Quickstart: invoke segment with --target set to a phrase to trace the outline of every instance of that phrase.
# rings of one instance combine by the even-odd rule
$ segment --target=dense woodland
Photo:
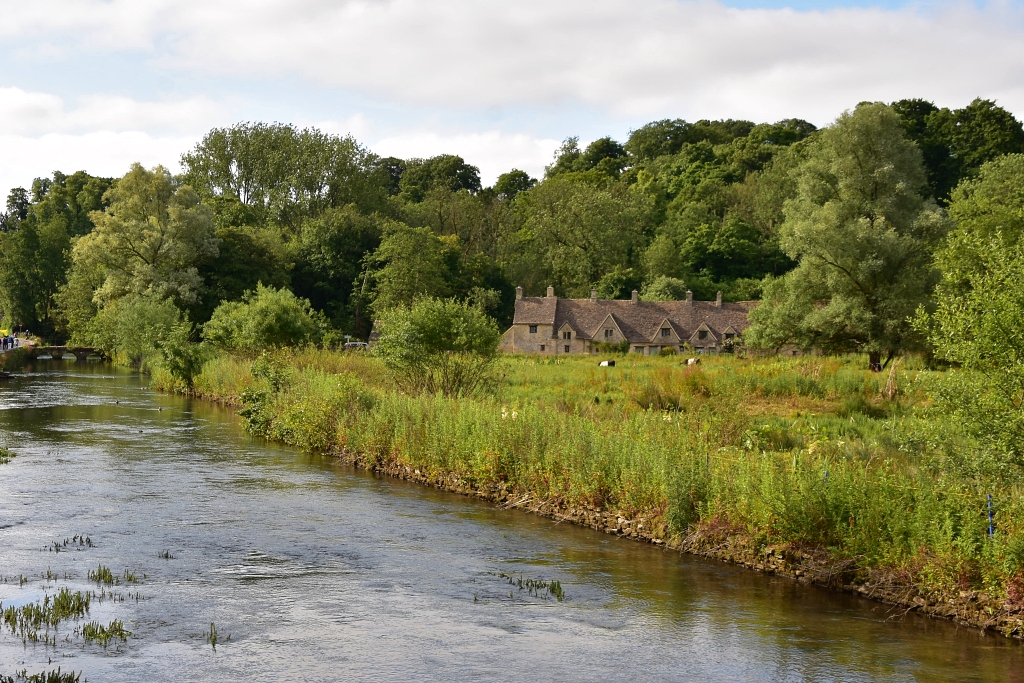
[[[365,339],[375,315],[419,297],[456,298],[486,312],[502,326],[510,323],[516,285],[537,296],[551,283],[559,296],[585,297],[594,286],[603,298],[627,297],[636,288],[645,299],[678,299],[690,288],[697,298],[713,298],[720,289],[728,300],[765,299],[750,341],[769,348],[790,344],[870,352],[876,361],[923,343],[926,334],[907,320],[935,309],[933,293],[946,275],[937,265],[955,224],[957,188],[976,180],[984,163],[1024,151],[1024,129],[1010,112],[980,98],[960,109],[941,109],[923,100],[860,104],[824,130],[798,118],[760,125],[749,121],[661,120],[639,127],[623,142],[603,137],[581,149],[576,138],[567,138],[540,180],[514,168],[483,188],[478,169],[454,154],[408,160],[378,157],[353,139],[280,124],[248,123],[213,130],[181,159],[182,174],[136,166],[119,179],[56,172],[10,193],[0,229],[0,310],[3,327],[27,329],[47,339],[100,345],[137,361],[182,319],[225,339],[242,334],[245,306],[301,313],[269,334],[335,343],[345,334]]]

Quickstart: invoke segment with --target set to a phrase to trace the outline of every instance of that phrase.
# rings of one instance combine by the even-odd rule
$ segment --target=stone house
[[[748,324],[747,313],[757,302],[723,303],[720,291],[716,301],[694,301],[689,291],[685,301],[639,301],[637,291],[633,290],[631,300],[600,300],[592,289],[590,299],[561,299],[555,296],[553,287],[548,287],[546,297],[523,297],[522,287],[517,287],[513,325],[503,335],[500,349],[504,351],[549,355],[598,353],[597,343],[619,344],[629,342],[630,352],[653,355],[668,347],[680,353],[689,345],[698,354],[718,354],[728,342],[740,339]]]

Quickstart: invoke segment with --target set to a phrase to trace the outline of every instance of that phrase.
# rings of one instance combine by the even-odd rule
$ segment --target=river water
[[[94,681],[1024,681],[1024,650],[1015,642],[911,614],[902,617],[883,605],[555,522],[467,498],[361,472],[323,458],[249,439],[230,410],[155,393],[138,377],[101,364],[52,361],[0,386],[0,441],[18,455],[0,468],[0,598],[4,606],[26,604],[67,585],[73,590],[97,590],[86,575],[101,563],[117,575],[131,569],[141,582],[112,588],[126,600],[94,602],[88,620],[121,619],[133,635],[123,644],[84,644],[67,622],[59,627],[57,646],[25,643],[0,624],[0,674],[51,669],[80,671]],[[519,578],[562,582],[564,601],[518,589]],[[213,622],[219,637],[216,649],[204,637]],[[76,535],[87,536],[93,545],[62,544]]]

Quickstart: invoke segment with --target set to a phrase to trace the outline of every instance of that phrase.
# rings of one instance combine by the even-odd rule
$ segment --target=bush
[[[174,326],[165,340],[158,342],[158,347],[161,353],[164,367],[171,375],[173,379],[184,384],[186,395],[194,393],[195,378],[201,373],[206,357],[206,349],[201,345],[193,342],[193,325],[187,320]]]
[[[180,312],[171,300],[151,294],[133,294],[114,301],[103,307],[89,325],[87,333],[90,343],[104,350],[114,357],[136,368],[141,367],[147,356],[154,354],[159,343],[167,338],[173,327],[179,322]]]
[[[373,352],[394,375],[397,381],[407,389],[451,396],[471,394],[491,383],[500,333],[495,322],[476,308],[458,301],[427,298],[418,300],[409,308],[399,307],[388,310],[375,323],[381,333]]]
[[[215,346],[233,351],[256,353],[267,348],[296,346],[319,341],[325,326],[321,315],[313,310],[308,300],[299,298],[285,288],[277,289],[259,284],[255,292],[246,293],[241,302],[223,302],[214,312],[210,320],[203,327],[203,338]]]

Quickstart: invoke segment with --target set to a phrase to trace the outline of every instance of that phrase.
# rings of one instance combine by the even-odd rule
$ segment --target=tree
[[[954,370],[936,393],[936,406],[950,414],[960,426],[981,444],[995,470],[1024,467],[1024,340],[1024,290],[1020,287],[1024,273],[1024,154],[1006,155],[982,166],[976,179],[962,184],[953,192],[949,210],[957,224],[936,259],[943,276],[936,289],[936,309],[931,317],[922,310],[917,319],[918,328],[928,333],[936,355],[960,365],[962,369]]]
[[[927,303],[936,278],[931,251],[944,234],[946,222],[938,211],[924,202],[918,191],[925,184],[920,152],[905,136],[897,114],[884,105],[868,103],[844,114],[810,145],[807,158],[796,170],[797,196],[785,204],[785,221],[780,230],[782,250],[799,264],[795,269],[765,288],[765,301],[751,313],[752,326],[745,337],[749,346],[778,347],[785,344],[835,351],[867,351],[872,369],[884,367],[893,356],[916,341],[915,332],[906,321],[919,306]]]
[[[660,276],[646,286],[641,294],[641,298],[646,301],[677,301],[685,299],[688,290],[685,281],[676,278]]]
[[[452,192],[460,190],[475,193],[481,191],[481,184],[478,168],[468,164],[458,155],[440,155],[423,160],[419,159],[408,160],[400,181],[401,196],[411,202],[421,202],[431,190],[439,188]]]
[[[102,283],[94,293],[94,298],[101,306],[128,294],[152,293],[160,298],[171,298],[183,305],[195,303],[202,287],[197,265],[218,253],[212,212],[187,185],[181,185],[163,166],[148,170],[135,163],[131,170],[103,196],[109,204],[104,211],[93,211],[89,216],[96,226],[92,232],[80,238],[73,248],[74,267],[101,273]]]
[[[500,175],[497,180],[493,189],[500,196],[511,201],[519,193],[528,190],[536,185],[537,180],[531,177],[524,171],[513,169],[511,171]]]
[[[449,272],[446,261],[447,245],[428,228],[414,228],[398,223],[392,223],[385,226],[380,246],[371,257],[371,262],[379,267],[373,271],[374,289],[373,311],[377,314],[394,307],[409,305],[418,297],[446,297],[450,291],[448,280]]]
[[[72,239],[93,230],[89,212],[103,207],[102,196],[111,183],[110,179],[96,178],[80,171],[69,176],[55,171],[52,179],[38,179],[33,183],[32,204],[24,188],[13,189],[9,197],[4,229],[0,234],[0,310],[6,319],[23,325],[48,338],[61,334],[62,323],[55,308],[55,296],[66,282]]]
[[[962,109],[937,108],[930,102],[918,99],[903,100],[893,103],[892,108],[896,111],[909,138],[917,143],[922,151],[930,190],[933,196],[942,203],[948,201],[951,192],[963,179],[973,177],[981,165],[1004,154],[1024,152],[1024,126],[1009,112],[992,101],[978,98]]]
[[[603,137],[593,141],[583,152],[578,148],[578,137],[572,137],[565,140],[556,155],[555,162],[546,169],[546,177],[550,178],[569,173],[581,173],[595,170],[597,177],[606,176],[617,179],[627,164],[627,152],[623,146],[609,137]]]
[[[629,189],[621,184],[597,185],[563,176],[549,179],[535,188],[517,197],[514,208],[520,228],[508,248],[507,264],[516,281],[533,292],[552,283],[564,296],[587,296],[591,287],[615,269],[624,270],[638,268],[642,251],[650,236],[654,203],[650,196]]]
[[[219,302],[239,300],[248,291],[255,290],[258,284],[280,288],[294,284],[291,271],[295,264],[296,256],[293,246],[287,243],[280,229],[275,226],[258,227],[242,225],[216,228],[214,234],[218,247],[217,254],[204,260],[197,268],[203,283],[199,296],[199,302],[189,307],[190,317],[198,324],[206,322]]]
[[[452,299],[421,298],[410,306],[401,306],[387,310],[378,317],[377,323],[380,336],[373,352],[393,374],[397,381],[406,389],[453,396],[468,395],[486,387],[492,381],[497,348],[501,335],[494,321],[472,305]]]
[[[240,301],[222,303],[213,313],[212,317],[203,327],[203,339],[215,346],[237,352],[256,353],[267,348],[297,346],[318,341],[323,331],[324,321],[312,308],[308,300],[300,299],[286,288],[276,289],[260,284],[255,291],[246,293]]]
[[[256,123],[240,123],[228,128],[212,129],[192,151],[182,155],[183,180],[217,208],[218,215],[226,212],[232,219],[226,225],[262,225],[273,222],[295,232],[304,219],[317,216],[325,210],[353,204],[368,212],[383,208],[389,180],[386,168],[378,164],[378,160],[351,137],[326,134],[315,128],[298,129],[291,125]]]
[[[338,209],[329,209],[319,216],[304,222],[296,244],[296,265],[292,277],[292,286],[297,295],[310,300],[314,308],[324,311],[331,319],[336,327],[342,327],[365,339],[370,329],[365,314],[365,284],[367,280],[365,258],[380,246],[381,226],[377,217],[361,214],[353,205]]]

